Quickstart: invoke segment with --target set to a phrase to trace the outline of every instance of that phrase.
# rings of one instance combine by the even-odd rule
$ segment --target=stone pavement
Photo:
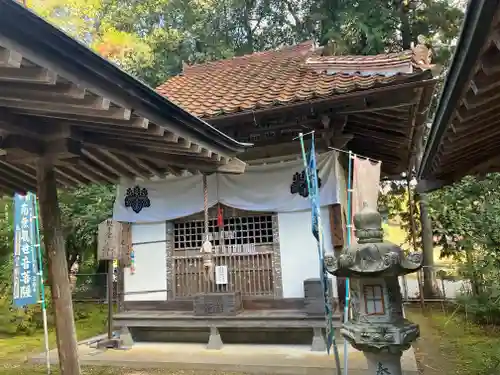
[[[92,348],[86,343],[80,343],[79,348],[81,365],[126,367],[131,369],[164,368],[168,370],[195,370],[229,372],[240,372],[256,374],[317,375],[330,375],[334,374],[335,363],[333,355],[328,356],[326,353],[310,352],[310,346],[284,345],[254,345],[230,344],[226,345],[220,350],[207,350],[203,344],[155,343],[136,343],[131,349],[123,350],[99,350]],[[351,347],[349,352],[349,375],[368,375],[366,362],[363,355]],[[418,375],[413,348],[403,355],[403,375]],[[44,363],[44,353],[30,359],[35,363]],[[57,363],[57,349],[50,352],[53,363]],[[341,363],[343,363],[343,344],[339,344],[339,349],[341,353]]]

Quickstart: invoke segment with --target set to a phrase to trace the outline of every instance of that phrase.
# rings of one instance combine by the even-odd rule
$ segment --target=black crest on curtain
[[[145,188],[141,188],[137,185],[133,188],[128,188],[126,191],[124,202],[126,208],[131,208],[137,214],[144,208],[148,208],[151,204],[150,200],[148,196],[148,190]]]
[[[297,193],[301,196],[305,198],[309,197],[309,190],[307,184],[306,173],[304,170],[301,172],[297,172],[293,175],[293,179],[291,184],[290,187],[290,191],[292,195]],[[321,177],[320,179],[318,176],[318,189],[320,189],[322,185]],[[317,170],[318,175],[319,174],[319,170]]]

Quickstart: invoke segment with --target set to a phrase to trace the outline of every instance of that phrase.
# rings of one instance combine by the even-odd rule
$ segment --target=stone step
[[[311,352],[308,346],[282,345],[226,345],[220,350],[207,350],[204,345],[196,344],[187,344],[142,343],[134,345],[130,350],[110,350],[102,351],[93,349],[84,343],[78,347],[81,365],[104,366],[115,366],[132,369],[162,368],[172,371],[190,371],[231,372],[252,374],[320,375],[330,375],[335,374],[335,360],[332,354],[328,356],[325,352]],[[366,361],[362,353],[349,346],[348,356],[349,375],[374,375],[368,373]],[[403,375],[419,375],[413,351],[409,350],[402,357]],[[32,358],[32,362],[42,364],[45,358],[44,353]],[[53,350],[50,355],[53,362],[57,363],[57,351]],[[339,346],[341,368],[343,365],[343,346]]]

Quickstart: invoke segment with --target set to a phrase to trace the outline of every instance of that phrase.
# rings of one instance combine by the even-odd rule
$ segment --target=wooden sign
[[[131,239],[131,231],[130,224],[126,223],[121,223],[112,219],[108,219],[99,224],[98,229],[98,252],[97,250],[98,260],[119,260],[125,264],[123,264],[126,268],[130,263]]]
[[[219,245],[214,246],[214,250],[216,254],[254,254],[256,253],[256,249],[255,244],[251,243],[246,244],[226,245],[223,246]]]
[[[132,229],[130,223],[120,223],[122,228],[121,234],[120,245],[120,257],[119,259],[121,267],[130,267],[132,263],[131,264],[132,248]]]
[[[215,276],[216,285],[224,285],[228,284],[228,270],[227,266],[223,265],[221,266],[216,266],[215,269]]]
[[[344,234],[345,228],[345,224],[343,220],[343,208],[341,204],[337,203],[330,206],[329,207],[330,224],[331,228],[332,238],[332,244],[335,250],[341,250],[345,245],[345,238]]]

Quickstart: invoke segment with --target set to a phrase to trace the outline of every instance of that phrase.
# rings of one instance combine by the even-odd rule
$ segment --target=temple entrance
[[[277,221],[272,213],[262,213],[239,210],[221,205],[220,207],[212,207],[209,211],[209,238],[214,247],[213,260],[217,279],[215,283],[208,281],[204,274],[202,254],[200,252],[204,236],[204,226],[203,213],[197,214],[174,221],[172,269],[173,267],[173,298],[178,299],[190,298],[201,293],[226,292],[241,292],[242,296],[272,297],[276,294],[274,269],[281,267],[279,260],[279,242],[275,243],[274,234],[278,232]]]

